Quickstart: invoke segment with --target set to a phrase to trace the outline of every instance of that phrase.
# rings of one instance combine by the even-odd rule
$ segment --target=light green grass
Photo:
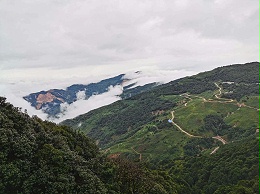
[[[175,112],[175,122],[179,125],[185,130],[189,132],[194,135],[199,135],[198,130],[200,128],[204,125],[203,120],[207,115],[212,114],[218,114],[223,116],[224,117],[228,115],[228,114],[237,110],[237,105],[229,103],[208,102],[203,102],[202,100],[198,99],[194,100],[187,105],[186,107],[184,106],[176,109]],[[211,134],[207,134],[205,135],[209,135]]]
[[[240,108],[234,112],[235,113],[229,116],[230,117],[225,118],[225,121],[226,123],[235,127],[240,127],[246,129],[255,128],[259,128],[259,111],[245,107],[242,107]]]
[[[142,154],[142,158],[147,161],[156,159],[159,155],[161,159],[172,159],[183,155],[183,147],[190,138],[185,135],[178,130],[173,126],[166,129],[162,129],[154,133],[148,131],[146,126],[137,132],[131,137],[127,139],[124,143],[120,143],[111,147],[109,154],[118,153],[131,153],[137,155],[132,148],[133,148],[138,152]]]
[[[246,97],[242,98],[240,102],[243,103],[243,101],[246,105],[254,107],[259,109],[259,96],[249,96],[251,97]]]

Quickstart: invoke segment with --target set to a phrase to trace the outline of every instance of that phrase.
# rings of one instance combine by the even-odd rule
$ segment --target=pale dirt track
[[[142,154],[138,152],[132,147],[131,149],[137,154],[139,155],[139,161],[143,160],[142,159]]]

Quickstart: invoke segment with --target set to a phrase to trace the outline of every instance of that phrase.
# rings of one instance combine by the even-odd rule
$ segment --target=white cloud
[[[147,1],[131,0],[118,1],[114,0],[107,0],[101,1],[87,0],[0,0],[0,95],[5,95],[14,105],[26,107],[33,115],[33,111],[27,102],[21,101],[21,97],[33,92],[55,88],[64,88],[72,84],[79,83],[85,84],[98,81],[107,77],[133,71],[143,71],[141,78],[135,76],[135,80],[140,86],[152,81],[165,82],[187,75],[225,65],[259,60],[259,9],[259,1],[255,0],[246,1],[242,0],[154,0]]]
[[[56,119],[53,119],[54,122],[60,122],[66,119],[70,119],[82,114],[89,112],[89,111],[112,103],[121,99],[119,96],[122,92],[123,91],[121,86],[116,86],[114,87],[110,87],[108,91],[102,94],[91,96],[88,100],[80,99],[71,104],[69,104],[65,103],[61,104],[61,114],[57,115],[60,118]]]
[[[7,102],[9,102],[15,106],[16,107],[21,107],[23,111],[27,110],[27,112],[30,116],[35,115],[44,120],[47,119],[47,114],[40,110],[37,110],[33,107],[26,101],[22,98],[23,94],[23,90],[21,87],[19,89],[17,88],[17,90],[11,90],[17,87],[16,86],[12,85],[13,86],[2,84],[0,82],[0,96],[6,97],[7,98]]]
[[[155,82],[163,84],[183,77],[193,75],[198,72],[182,70],[171,70],[151,69],[143,69],[145,70],[138,72],[140,73],[131,72],[127,73],[124,77],[126,79],[130,79],[130,81],[126,82],[125,85],[129,85],[135,83],[136,85],[132,87],[141,86],[142,86],[146,84]]]
[[[77,100],[85,100],[86,99],[86,95],[84,90],[82,91],[78,91],[80,92],[76,93]]]
[[[86,84],[100,81],[102,79],[109,78],[103,75],[101,76],[84,78],[74,77],[70,79],[65,79],[60,77],[54,78],[54,77],[46,79],[40,80],[38,79],[33,81],[29,79],[18,79],[2,80],[0,83],[0,96],[5,96],[7,100],[16,106],[27,110],[29,115],[36,115],[43,119],[47,119],[47,115],[41,110],[37,110],[22,98],[28,94],[38,92],[44,90],[46,91],[52,89],[65,89],[69,86],[73,84]],[[122,86],[116,86],[114,87],[110,87],[108,92],[99,95],[95,95],[86,100],[85,91],[79,91],[76,95],[78,100],[71,104],[65,103],[61,104],[61,113],[62,114],[58,115],[59,119],[48,118],[55,122],[59,122],[65,119],[72,118],[85,113],[89,111],[100,107],[106,105],[110,104],[120,99],[119,95],[122,93]],[[165,83],[179,78],[197,73],[197,72],[188,71],[182,70],[161,70],[154,66],[144,66],[139,68],[142,70],[138,73],[135,73],[132,71],[127,72],[124,78],[131,79],[131,80],[123,84],[125,85],[129,85],[135,83],[134,87],[138,86],[142,86],[146,84],[154,82]]]

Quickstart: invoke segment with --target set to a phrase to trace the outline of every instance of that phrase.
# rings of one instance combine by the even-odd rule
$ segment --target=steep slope
[[[90,161],[98,157],[98,148],[86,136],[67,127],[57,126],[52,123],[42,121],[36,117],[31,118],[26,114],[22,113],[19,109],[14,107],[10,104],[5,102],[5,98],[0,98],[0,181],[0,193],[66,193],[81,192],[85,190],[91,193],[102,193],[107,191],[98,174],[94,170]]]
[[[83,91],[85,95],[86,98],[88,98],[94,94],[100,94],[105,92],[108,91],[108,87],[122,84],[124,74],[122,74],[115,77],[104,80],[101,81],[97,83],[93,83],[86,85],[80,84],[76,84],[69,86],[66,90],[60,89],[51,89],[47,91],[43,91],[35,93],[29,94],[30,95],[24,97],[25,100],[31,103],[32,106],[39,110],[39,109],[43,109],[45,113],[49,114],[49,115],[53,116],[59,113],[60,113],[60,104],[65,102],[69,104],[73,103],[74,102],[78,99],[78,95],[77,97],[78,92]]]
[[[36,117],[31,118],[19,109],[6,102],[4,98],[0,97],[0,193],[41,193],[45,194],[54,193],[65,193],[100,194],[111,193],[115,194],[124,193],[157,193],[161,194],[170,193],[177,193],[178,185],[172,177],[161,171],[152,171],[130,161],[120,160],[108,160],[99,153],[98,148],[91,140],[81,133],[65,126],[58,126],[52,122],[43,121]]]
[[[67,104],[71,104],[78,100],[88,100],[91,96],[101,94],[108,92],[110,87],[114,87],[119,85],[122,86],[122,94],[119,96],[123,99],[134,96],[142,92],[147,91],[159,84],[153,83],[147,84],[143,86],[136,86],[135,83],[128,85],[127,82],[132,80],[124,78],[125,74],[120,74],[120,75],[110,78],[99,81],[101,82],[86,84],[88,85],[79,84],[75,84],[70,86],[65,89],[51,89],[47,91],[43,91],[32,93],[22,98],[27,101],[35,108],[38,110],[42,110],[43,112],[48,114],[49,117],[57,117],[61,112],[61,104],[65,103]],[[140,72],[135,72],[138,73]]]
[[[207,73],[208,81],[196,76],[181,79],[158,87],[153,90],[99,109],[66,122],[94,137],[96,141],[103,149],[100,154],[98,147],[82,133],[67,127],[40,120],[36,117],[31,118],[20,110],[5,102],[5,98],[0,98],[0,193],[124,193],[147,193],[152,194],[185,193],[197,194],[202,193],[216,194],[235,193],[244,193],[249,194],[258,193],[259,151],[259,89],[255,87],[258,80],[254,79],[250,83],[245,81],[241,82],[237,81],[245,78],[242,71],[230,80],[223,81],[217,77],[211,80],[209,71],[198,75],[204,77]],[[259,63],[241,65],[246,72],[246,67],[254,69],[248,76],[257,78]],[[236,94],[242,97],[237,99],[223,95],[232,94],[231,87],[227,89],[225,84],[232,87]],[[233,76],[232,71],[236,71],[236,65],[228,67],[223,67],[218,70],[233,68],[229,76]],[[246,84],[248,91],[238,89]],[[112,159],[106,159],[105,155]]]
[[[129,157],[138,160],[143,160],[155,163],[166,162],[180,156],[215,153],[220,145],[224,142],[230,142],[243,139],[244,137],[254,136],[259,126],[259,62],[254,62],[245,64],[232,65],[218,68],[208,72],[201,73],[197,75],[176,80],[164,85],[158,86],[152,90],[133,97],[93,111],[70,120],[64,121],[63,124],[69,125],[76,129],[82,130],[97,142],[104,149],[107,154],[116,154]]]
[[[252,194],[259,193],[259,139],[250,137],[224,146],[213,155],[207,155],[196,157],[186,157],[182,159],[177,159],[168,164],[168,168],[170,168],[170,174],[177,176],[181,180],[185,180],[189,187],[189,192],[179,192],[183,193],[197,194],[201,193],[228,194],[234,193],[239,194]]]

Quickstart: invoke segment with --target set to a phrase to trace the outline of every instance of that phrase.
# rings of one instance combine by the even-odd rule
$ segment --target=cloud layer
[[[77,99],[74,103],[70,104],[65,103],[61,105],[61,114],[57,115],[58,118],[48,118],[46,114],[41,110],[37,110],[33,107],[26,101],[22,98],[26,95],[44,90],[55,89],[64,89],[72,84],[87,84],[99,81],[104,78],[101,76],[99,77],[90,77],[83,79],[76,78],[68,80],[59,78],[48,80],[43,80],[40,82],[28,80],[24,80],[17,82],[0,82],[0,96],[6,97],[8,102],[11,102],[14,106],[21,107],[24,109],[26,109],[29,115],[36,115],[43,119],[48,119],[55,122],[59,122],[66,119],[73,118],[81,114],[83,114],[92,110],[112,103],[116,101],[122,99],[118,96],[123,92],[122,86],[117,86],[109,88],[108,92],[99,95],[95,95],[86,100],[85,92],[80,90],[77,94]],[[125,85],[135,84],[135,87],[144,85],[148,83],[156,82],[165,83],[186,76],[191,75],[197,73],[192,71],[176,70],[163,70],[155,69],[151,70],[151,69],[145,70],[138,73],[131,72],[127,72],[124,78],[130,79]]]
[[[147,0],[142,1],[136,0],[126,0],[122,1],[114,0],[97,1],[93,0],[11,0],[0,0],[0,68],[5,77],[14,75],[18,76],[34,74],[41,76],[46,72],[56,72],[56,70],[63,69],[62,76],[68,76],[68,73],[82,68],[89,76],[94,69],[100,67],[112,72],[120,68],[124,71],[142,66],[156,66],[169,69],[195,69],[204,70],[205,66],[214,67],[234,63],[258,60],[259,25],[259,0],[241,0]],[[73,66],[79,69],[70,70]]]
[[[23,101],[21,97],[33,92],[55,88],[63,88],[69,85],[77,83],[85,84],[122,73],[134,71],[144,71],[141,77],[134,77],[130,74],[126,75],[136,80],[140,86],[153,81],[166,82],[187,75],[225,65],[259,60],[259,0],[142,0],[105,0],[101,1],[91,0],[0,0],[0,95],[8,97],[8,100],[18,106],[24,107],[32,114],[36,113],[27,102]],[[73,112],[75,108],[86,107],[86,110],[91,110],[91,105],[74,104],[66,108]],[[91,102],[96,103],[94,107],[98,107],[100,102],[99,96],[94,96]],[[113,93],[113,88],[107,95],[111,94],[109,103],[117,99]],[[44,113],[36,112],[44,118]],[[78,103],[84,103],[81,99]]]

